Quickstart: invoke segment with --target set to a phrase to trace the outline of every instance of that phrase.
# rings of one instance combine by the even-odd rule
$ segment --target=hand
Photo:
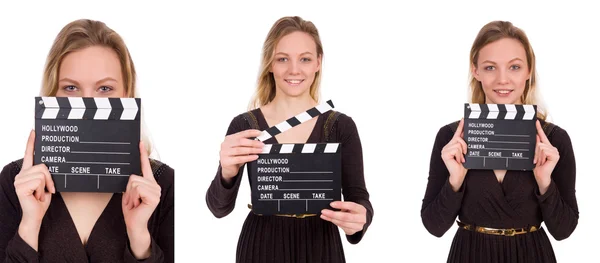
[[[24,241],[37,251],[39,231],[41,226],[42,220],[50,204],[52,193],[56,192],[55,186],[48,169],[45,164],[39,164],[33,167],[33,162],[35,135],[35,131],[31,130],[28,140],[22,167],[19,174],[15,178],[14,184],[16,193],[22,210],[22,216],[18,230],[19,234]]]
[[[245,163],[258,159],[258,154],[262,152],[264,143],[257,140],[252,140],[247,138],[259,137],[262,131],[250,129],[227,136],[221,145],[220,156],[220,162],[223,179],[228,182],[231,182],[232,178],[236,176],[241,166]]]
[[[334,208],[342,210],[340,211],[334,211],[327,209],[322,210],[321,218],[324,220],[329,221],[341,228],[345,233],[347,235],[352,235],[358,232],[363,230],[364,226],[366,223],[366,215],[367,211],[364,206],[353,202],[334,201],[330,205]]]
[[[463,163],[466,161],[464,156],[467,152],[467,145],[462,137],[463,133],[464,118],[459,123],[458,127],[454,135],[448,144],[443,148],[441,152],[441,156],[443,160],[450,175],[449,180],[453,190],[456,192],[459,190],[463,183],[468,169],[464,168]]]
[[[144,145],[140,141],[140,152],[142,175],[144,176],[139,176],[134,174],[130,176],[126,189],[122,199],[122,208],[132,253],[138,259],[149,258],[151,251],[150,252],[151,239],[147,226],[150,218],[160,201],[161,193],[161,188],[156,181],[152,172],[148,155]]]
[[[533,171],[536,180],[541,194],[543,195],[547,190],[551,182],[551,174],[560,158],[559,154],[558,149],[552,146],[544,132],[538,119],[536,123],[537,132],[536,141],[535,155],[533,159],[534,164],[536,165]]]

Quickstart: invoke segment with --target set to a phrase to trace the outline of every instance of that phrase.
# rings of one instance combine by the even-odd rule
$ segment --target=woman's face
[[[522,44],[517,40],[510,38],[504,38],[488,44],[480,50],[477,63],[477,67],[473,66],[472,71],[474,77],[481,82],[486,99],[486,103],[491,104],[522,104],[521,98],[525,88],[526,81],[529,79],[530,73],[525,50]]]
[[[283,37],[278,43],[275,49],[274,59],[272,63],[271,71],[274,77],[277,89],[278,96],[283,94],[292,97],[298,97],[304,95],[309,95],[310,87],[314,80],[316,72],[320,71],[321,63],[321,58],[317,54],[316,44],[313,38],[309,34],[302,32],[293,32]]]
[[[110,48],[98,46],[92,46],[69,53],[63,59],[59,69],[58,86],[57,97],[126,97],[120,62],[116,53]]]

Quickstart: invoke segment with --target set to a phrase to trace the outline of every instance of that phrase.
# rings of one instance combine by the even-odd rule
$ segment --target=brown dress
[[[570,236],[577,226],[579,214],[575,193],[575,159],[569,135],[561,128],[557,126],[553,133],[548,136],[551,144],[559,150],[560,159],[552,173],[552,181],[546,193],[541,195],[532,171],[507,171],[504,180],[500,184],[492,170],[469,170],[462,186],[457,193],[453,191],[448,181],[449,173],[441,157],[441,150],[451,139],[457,127],[457,122],[441,127],[438,133],[432,151],[427,189],[423,200],[421,214],[423,223],[427,230],[435,236],[440,237],[454,225],[457,216],[463,223],[492,228],[519,228],[539,225],[544,222],[549,233],[558,241]],[[517,263],[534,262],[544,263],[557,261],[544,227],[534,232],[512,236],[499,236],[474,232],[458,228],[453,240],[447,262],[474,263],[482,262],[491,263],[513,262]],[[546,123],[540,120],[541,125]]]
[[[22,159],[6,165],[0,174],[0,262],[58,262],[63,263],[108,262],[113,263],[124,262],[129,263],[140,262],[153,263],[174,262],[174,170],[167,165],[159,162],[152,161],[154,175],[161,188],[161,200],[148,222],[148,227],[151,237],[151,256],[145,260],[137,261],[129,248],[129,241],[121,207],[122,193],[115,193],[98,219],[91,232],[87,244],[83,246],[68,210],[60,194],[54,194],[48,209],[43,219],[39,235],[38,248],[37,252],[22,239],[18,233],[18,228],[21,218],[22,212],[14,186],[14,179],[21,169]]]
[[[345,262],[344,253],[339,231],[337,226],[316,216],[303,218],[296,218],[273,216],[262,216],[256,215],[250,211],[242,228],[238,242],[236,262],[277,263],[281,262],[292,263],[332,263]],[[367,210],[367,222],[362,231],[346,237],[350,243],[357,244],[365,234],[373,216],[373,209],[369,200],[369,194],[365,185],[363,172],[362,149],[356,126],[351,118],[342,114],[333,126],[330,142],[339,142],[342,146],[342,186],[343,200],[350,201],[363,205]],[[206,202],[211,212],[218,218],[228,215],[234,208],[235,202],[244,170],[244,166],[240,168],[239,172],[231,185],[227,185],[222,179],[220,165],[206,195]],[[319,143],[325,140],[323,129],[328,112],[320,115],[307,143]],[[237,115],[232,121],[226,134],[230,135],[251,128],[250,124],[241,115]],[[252,111],[257,120],[261,131],[269,128],[259,108]],[[264,142],[270,144],[278,143],[273,137]]]

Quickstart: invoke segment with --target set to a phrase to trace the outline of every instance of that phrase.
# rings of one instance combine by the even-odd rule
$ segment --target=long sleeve
[[[575,229],[578,223],[579,214],[575,191],[576,173],[576,166],[574,154],[570,138],[566,131],[557,127],[551,139],[551,144],[558,149],[560,158],[551,175],[552,179],[551,183],[547,191],[544,195],[539,195],[539,188],[536,192],[542,213],[544,222],[552,236],[557,240],[562,240],[568,238]]]
[[[0,262],[8,263],[17,262],[39,262],[39,258],[38,253],[21,238],[18,233],[18,229],[21,217],[21,208],[13,185],[16,174],[18,174],[18,167],[14,162],[5,166],[0,174]]]
[[[219,164],[216,174],[207,191],[205,199],[208,207],[215,217],[220,218],[224,217],[231,213],[234,209],[237,196],[242,178],[241,180],[245,165],[241,166],[233,180],[232,184],[228,184],[223,180],[221,172],[221,167]],[[246,123],[240,115],[232,120],[226,134],[226,136],[248,129],[250,125],[243,125]]]
[[[136,260],[131,251],[128,239],[124,254],[124,262],[133,263],[170,263],[174,262],[175,247],[174,246],[174,216],[175,210],[174,195],[175,191],[174,178],[174,170],[166,165],[163,165],[158,171],[160,174],[157,181],[161,187],[161,201],[154,214],[149,222],[149,229],[151,237],[151,254],[149,258],[142,260]]]
[[[443,236],[450,228],[453,224],[461,207],[462,199],[464,194],[465,188],[464,184],[458,192],[454,192],[449,182],[449,173],[441,157],[441,149],[452,139],[453,133],[449,125],[443,127],[438,131],[432,151],[430,162],[430,167],[427,188],[422,204],[421,215],[422,221],[426,229],[433,235],[437,237]]]
[[[349,116],[341,115],[338,124],[339,141],[342,147],[342,188],[344,200],[354,202],[363,205],[367,211],[367,215],[366,222],[362,230],[352,235],[347,235],[347,240],[352,244],[358,244],[366,232],[371,223],[374,212],[365,183],[363,161],[362,147],[357,128],[353,120]]]

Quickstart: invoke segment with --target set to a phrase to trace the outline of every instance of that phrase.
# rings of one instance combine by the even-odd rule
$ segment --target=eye
[[[513,65],[509,68],[512,70],[517,70],[521,69],[521,66],[517,65]]]
[[[73,92],[77,90],[78,89],[77,87],[72,85],[67,85],[69,86],[65,86],[64,85],[63,90],[69,92]]]
[[[108,86],[102,86],[98,88],[99,91],[103,93],[109,92],[113,90],[113,88]]]
[[[284,57],[281,57],[276,59],[278,62],[287,62],[288,59]]]
[[[306,58],[302,58],[301,61],[304,62],[308,62],[313,61],[309,58],[307,56]]]
[[[495,69],[495,66],[487,66],[483,68],[487,71],[490,71]]]

